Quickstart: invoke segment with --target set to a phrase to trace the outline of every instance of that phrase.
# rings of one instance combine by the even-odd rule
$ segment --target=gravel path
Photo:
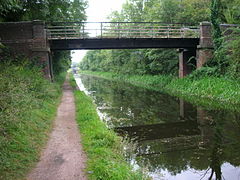
[[[84,152],[80,143],[80,136],[76,121],[75,120],[75,110],[74,97],[71,86],[69,84],[67,80],[63,87],[63,95],[61,103],[58,109],[57,116],[55,120],[54,127],[46,147],[42,152],[40,161],[37,165],[28,176],[26,180],[85,180],[87,179],[84,171],[86,159],[86,156]]]

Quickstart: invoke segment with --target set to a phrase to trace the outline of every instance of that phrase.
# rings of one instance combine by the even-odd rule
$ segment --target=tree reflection
[[[139,166],[148,167],[150,172],[158,172],[162,170],[168,171],[173,176],[174,176],[190,169],[198,171],[206,171],[202,177],[198,174],[199,178],[212,180],[213,179],[219,180],[224,179],[221,167],[223,163],[228,162],[232,165],[236,166],[240,166],[240,132],[240,128],[239,124],[240,119],[240,115],[234,112],[206,110],[194,106],[182,100],[161,93],[140,88],[123,83],[119,83],[102,79],[89,77],[83,77],[82,81],[88,91],[93,92],[92,95],[98,107],[101,107],[101,112],[106,113],[110,117],[108,123],[113,127],[120,127],[115,129],[118,133],[120,128],[122,128],[121,135],[126,136],[135,141],[135,146],[129,147],[135,155],[129,155],[129,161],[135,160]]]
[[[211,170],[211,174],[209,178],[209,180],[212,180],[214,173],[215,175],[215,179],[217,180],[221,180],[222,175],[221,168],[222,163],[220,159],[220,158],[222,154],[222,150],[220,146],[220,144],[215,143],[215,145],[214,145],[211,157],[211,162],[210,166]]]
[[[214,132],[213,144],[211,157],[211,161],[210,165],[211,171],[210,177],[207,179],[212,180],[214,176],[215,173],[215,178],[216,180],[220,180],[222,179],[222,175],[221,168],[222,164],[221,159],[223,151],[223,138],[224,138],[222,134],[222,128],[224,124],[222,123],[222,119],[216,119],[218,120],[214,120],[213,132]]]

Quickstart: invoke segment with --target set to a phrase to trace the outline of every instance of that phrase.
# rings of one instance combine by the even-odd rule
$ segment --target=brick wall
[[[47,42],[45,26],[44,22],[40,21],[34,21],[30,22],[16,22],[4,23],[0,23],[0,39],[1,43],[10,48],[12,53],[12,56],[19,55],[24,55],[29,58],[33,60],[38,60],[37,64],[41,65],[42,66],[44,65],[43,71],[45,75],[46,78],[51,79],[52,77],[52,73],[49,67],[49,54],[50,50],[48,42]]]

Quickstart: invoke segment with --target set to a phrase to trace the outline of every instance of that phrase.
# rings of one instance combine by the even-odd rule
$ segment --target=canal
[[[150,176],[155,180],[201,180],[213,179],[240,180],[240,114],[228,111],[220,110],[213,110],[193,105],[181,99],[159,92],[149,90],[128,84],[85,75],[75,76],[79,88],[94,99],[99,114],[103,121],[126,141],[130,143],[125,146],[126,158],[135,168],[146,168]]]

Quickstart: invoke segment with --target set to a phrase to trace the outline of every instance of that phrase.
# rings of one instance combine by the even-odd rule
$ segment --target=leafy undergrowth
[[[24,65],[12,65],[9,63],[0,63],[0,80],[1,84],[0,89],[0,179],[9,180],[23,179],[28,171],[32,168],[39,158],[40,152],[47,139],[54,117],[56,113],[57,105],[59,103],[61,92],[60,85],[56,83],[50,83],[48,80],[44,79],[42,74],[38,68],[32,67],[31,68]]]
[[[228,109],[238,111],[240,111],[239,107],[240,103],[240,82],[236,80],[235,81],[230,79],[216,77],[210,76],[206,77],[202,77],[197,79],[190,78],[188,77],[181,79],[171,76],[157,75],[153,76],[149,75],[128,75],[118,74],[107,72],[98,72],[84,71],[80,73],[106,78],[106,79],[117,80],[128,82],[137,86],[153,90],[160,91],[176,96],[181,97],[188,101],[192,102],[194,104],[204,106],[209,108],[218,109]]]
[[[91,98],[84,94],[84,92],[75,90],[74,95],[75,93],[76,112],[77,122],[79,126],[82,137],[83,146],[88,158],[87,163],[87,167],[88,175],[89,179],[96,180],[143,180],[148,178],[144,176],[142,172],[138,171],[133,171],[131,167],[125,160],[123,153],[123,149],[120,137],[117,136],[113,130],[108,129],[104,123],[100,119],[96,111],[96,107],[93,103]]]

